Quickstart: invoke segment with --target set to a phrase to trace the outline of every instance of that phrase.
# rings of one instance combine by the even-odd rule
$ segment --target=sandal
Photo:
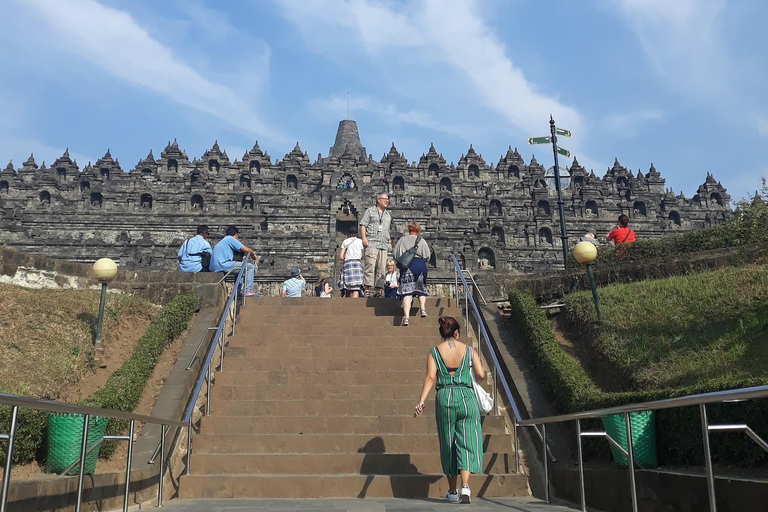
[[[421,309],[421,317],[423,318],[428,317],[428,313],[427,313],[426,309]]]
[[[401,325],[404,326],[409,326],[409,320],[408,318],[404,318]]]

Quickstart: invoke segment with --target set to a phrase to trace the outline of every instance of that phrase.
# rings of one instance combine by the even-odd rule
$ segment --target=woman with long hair
[[[480,473],[482,468],[483,447],[479,405],[473,387],[470,372],[474,370],[477,380],[485,379],[486,373],[479,356],[471,347],[460,342],[460,326],[454,317],[440,317],[438,321],[442,343],[431,349],[427,359],[427,370],[421,394],[414,411],[415,416],[421,415],[425,407],[425,401],[433,386],[436,388],[435,403],[435,413],[439,440],[441,464],[443,472],[448,480],[448,491],[444,499],[450,502],[470,503],[471,493],[469,482],[471,473]],[[460,489],[456,486],[460,475],[462,485]]]
[[[426,309],[427,285],[427,272],[426,261],[430,258],[431,252],[428,244],[424,239],[420,239],[420,226],[417,222],[413,221],[408,224],[408,235],[401,236],[395,247],[393,255],[396,261],[407,251],[418,244],[417,250],[408,268],[400,273],[400,281],[396,295],[402,298],[403,315],[402,326],[409,326],[409,318],[413,297],[418,297],[422,318],[428,316]]]

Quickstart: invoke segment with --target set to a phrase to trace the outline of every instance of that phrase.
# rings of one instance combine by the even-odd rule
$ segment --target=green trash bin
[[[655,417],[653,411],[644,411],[629,414],[632,435],[633,455],[635,464],[643,468],[650,469],[657,467],[656,441],[655,430]],[[602,420],[606,433],[625,450],[627,449],[627,439],[625,418],[623,414],[604,416]],[[614,459],[619,466],[628,467],[628,457],[622,453],[614,446],[610,444],[611,451]]]
[[[46,471],[50,473],[61,473],[71,464],[80,458],[83,430],[84,416],[79,414],[59,413],[51,413],[48,417],[48,439]],[[108,423],[108,418],[92,416],[89,421],[87,444],[89,448],[103,437]],[[86,458],[84,474],[94,474],[100,446],[90,453]],[[74,476],[79,470],[79,464],[77,464],[67,473]]]

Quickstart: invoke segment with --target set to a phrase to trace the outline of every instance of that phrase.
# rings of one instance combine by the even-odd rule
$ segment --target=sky
[[[326,157],[341,119],[356,119],[363,144],[378,162],[394,143],[409,161],[416,161],[433,144],[448,162],[456,162],[472,146],[489,163],[496,164],[509,146],[549,167],[553,162],[551,146],[527,146],[527,137],[548,135],[550,113],[560,127],[572,130],[573,138],[558,140],[584,166],[602,177],[617,158],[626,168],[647,172],[652,162],[674,191],[692,197],[709,172],[726,187],[734,201],[754,193],[768,169],[763,153],[768,141],[768,40],[763,34],[768,2],[757,0],[551,0],[418,0],[227,0],[1,0],[0,9],[0,133],[0,166],[12,159],[17,168],[33,153],[37,162],[51,164],[67,147],[81,168],[103,156],[108,148],[127,171],[152,150],[156,157],[174,137],[191,158],[200,156],[217,141],[234,161],[256,142],[275,159],[282,159],[298,142],[314,161],[319,152]],[[560,157],[561,167],[572,161]]]

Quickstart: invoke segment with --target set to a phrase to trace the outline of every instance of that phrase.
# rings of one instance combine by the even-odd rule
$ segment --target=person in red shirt
[[[607,236],[607,241],[617,245],[624,243],[630,243],[635,241],[635,234],[633,230],[628,227],[629,219],[627,215],[623,214],[618,217],[618,225],[613,228]]]

